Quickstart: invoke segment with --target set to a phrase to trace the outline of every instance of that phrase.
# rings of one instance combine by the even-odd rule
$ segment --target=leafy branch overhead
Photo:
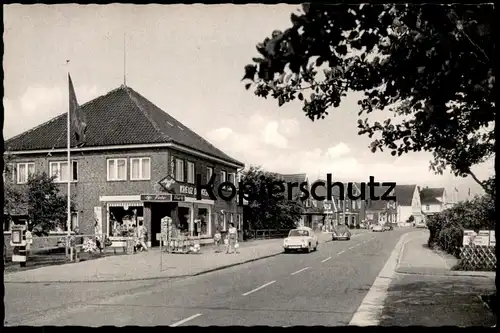
[[[471,167],[491,157],[494,152],[494,129],[492,125],[495,117],[493,55],[495,45],[492,34],[494,9],[492,5],[343,5],[306,4],[302,6],[302,13],[291,15],[292,27],[284,31],[276,31],[256,47],[261,57],[253,58],[253,63],[246,66],[243,80],[247,89],[252,88],[256,95],[265,98],[270,96],[278,100],[279,106],[298,99],[306,116],[312,120],[324,119],[332,108],[338,108],[347,93],[353,91],[364,92],[364,97],[359,102],[359,135],[367,135],[374,140],[370,147],[373,152],[388,148],[392,155],[401,155],[409,152],[428,151],[435,155],[430,167],[440,174],[449,165],[454,173],[461,176],[472,174]],[[367,115],[376,110],[384,110],[386,121],[370,123]]]

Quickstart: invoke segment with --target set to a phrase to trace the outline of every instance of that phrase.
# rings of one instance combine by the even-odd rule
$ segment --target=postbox
[[[13,247],[12,262],[19,262],[21,266],[25,267],[27,259],[27,248],[26,233],[27,229],[26,225],[13,225],[11,229],[11,236],[10,245]]]

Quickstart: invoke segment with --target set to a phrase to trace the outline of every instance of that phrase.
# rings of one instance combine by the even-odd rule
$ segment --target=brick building
[[[87,128],[85,146],[71,149],[71,192],[76,208],[72,218],[72,227],[78,226],[84,234],[102,233],[111,237],[117,225],[136,224],[142,220],[150,232],[149,243],[154,246],[158,244],[155,235],[160,232],[160,218],[170,216],[182,232],[208,239],[212,237],[217,225],[224,231],[232,221],[241,231],[242,225],[242,207],[237,206],[236,199],[229,201],[222,200],[215,189],[217,200],[212,200],[202,190],[202,200],[196,200],[196,175],[200,174],[204,183],[215,173],[217,185],[225,181],[236,182],[236,174],[244,165],[221,151],[129,87],[122,86],[81,106],[81,110],[87,118]],[[51,120],[6,141],[4,149],[14,157],[12,179],[19,186],[23,186],[29,174],[43,172],[56,176],[56,181],[61,183],[61,192],[66,194],[68,170],[66,152],[67,112]],[[76,138],[73,134],[71,147],[75,147]],[[158,185],[163,180],[163,186]]]

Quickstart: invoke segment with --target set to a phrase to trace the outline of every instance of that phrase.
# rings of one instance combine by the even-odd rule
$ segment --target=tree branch
[[[480,181],[473,172],[472,172],[469,168],[468,173],[483,189],[487,194],[490,194],[490,192],[488,188],[487,187],[484,182]]]

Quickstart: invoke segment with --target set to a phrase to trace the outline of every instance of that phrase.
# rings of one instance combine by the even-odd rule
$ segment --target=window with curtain
[[[114,181],[127,180],[127,173],[126,175],[127,167],[127,160],[125,159],[109,159],[107,160],[108,166],[108,181]]]
[[[194,184],[195,182],[195,164],[192,162],[187,162],[187,182],[191,184]]]
[[[180,182],[184,182],[184,160],[180,159],[176,159],[175,171],[176,179],[176,180]]]
[[[132,158],[130,159],[131,167],[130,173],[131,173],[130,179],[133,180],[149,180],[150,178],[150,165],[151,163],[150,158],[145,157],[143,158]]]

